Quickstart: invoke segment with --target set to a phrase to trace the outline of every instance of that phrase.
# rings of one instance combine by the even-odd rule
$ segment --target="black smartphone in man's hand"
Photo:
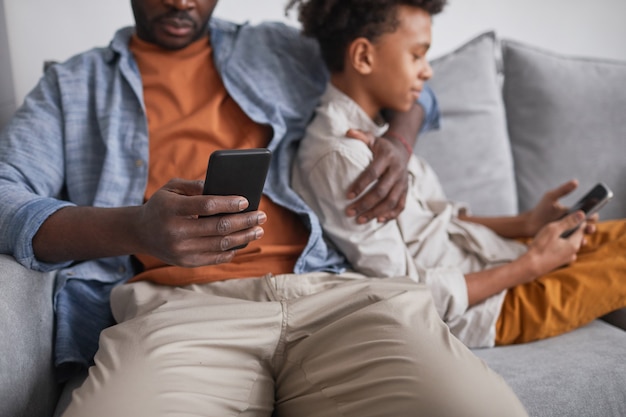
[[[242,212],[247,212],[257,210],[260,202],[271,159],[271,151],[265,148],[220,150],[212,152],[209,159],[203,193],[205,195],[232,196],[243,196],[248,200],[249,206]],[[234,249],[241,249],[247,245],[243,245]]]

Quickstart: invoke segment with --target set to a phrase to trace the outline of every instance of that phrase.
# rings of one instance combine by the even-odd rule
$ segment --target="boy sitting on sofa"
[[[293,169],[292,185],[320,218],[326,234],[347,257],[357,271],[374,276],[408,275],[430,287],[439,313],[454,334],[471,348],[527,342],[562,334],[613,311],[626,307],[626,259],[615,255],[626,251],[626,221],[618,221],[595,224],[595,218],[587,222],[581,210],[564,217],[568,210],[557,201],[577,188],[577,181],[572,180],[547,193],[534,209],[513,217],[491,218],[472,217],[462,205],[447,200],[435,174],[425,161],[413,155],[409,164],[410,186],[405,209],[394,221],[361,224],[345,216],[345,208],[351,201],[343,192],[372,160],[373,136],[395,136],[406,143],[405,139],[390,131],[380,115],[383,109],[408,110],[433,72],[425,57],[431,42],[431,16],[441,10],[445,0],[377,1],[364,5],[362,1],[293,0],[290,7],[297,4],[304,34],[317,39],[331,74],[330,82],[299,149],[298,157]],[[361,141],[347,137],[347,130],[355,127],[375,135],[361,134]],[[564,231],[580,226],[568,239],[560,237]]]

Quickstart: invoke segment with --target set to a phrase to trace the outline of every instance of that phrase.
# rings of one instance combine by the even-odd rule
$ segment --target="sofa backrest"
[[[2,57],[0,60],[0,129],[1,129],[14,112],[15,108],[13,82],[8,40],[6,29],[7,28],[4,9],[4,3],[0,0],[0,57]]]
[[[510,40],[503,40],[504,80],[503,91],[515,167],[520,210],[526,210],[533,207],[542,196],[538,191],[554,187],[572,178],[578,178],[580,185],[577,191],[563,200],[566,204],[572,204],[598,182],[605,182],[615,193],[614,199],[600,213],[601,219],[626,218],[626,62],[574,57],[558,54]]]
[[[442,115],[440,130],[427,133],[419,138],[415,152],[429,162],[438,175],[449,198],[468,203],[472,212],[479,215],[510,215],[516,213],[518,205],[511,150],[507,132],[506,117],[501,91],[499,72],[498,43],[494,32],[487,32],[471,40],[454,51],[431,62],[435,75],[429,83],[436,95]]]
[[[426,159],[436,171],[449,198],[468,203],[473,213],[479,215],[507,215],[532,208],[546,191],[572,178],[578,178],[580,188],[562,201],[571,204],[599,181],[607,183],[615,193],[614,200],[601,211],[601,219],[626,218],[626,142],[626,63],[599,59],[575,58],[546,51],[510,40],[499,40],[493,31],[477,36],[453,52],[432,61],[435,74],[430,84],[437,96],[442,114],[441,130],[420,136],[415,152]]]

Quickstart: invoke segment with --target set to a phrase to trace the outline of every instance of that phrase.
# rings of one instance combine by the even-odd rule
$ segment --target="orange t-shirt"
[[[150,158],[146,199],[173,177],[195,180],[204,180],[209,155],[216,149],[251,148],[265,148],[271,138],[272,130],[270,126],[254,123],[228,94],[213,63],[211,46],[208,38],[204,38],[181,50],[168,51],[133,36],[130,46],[142,77],[144,98],[147,116],[150,141]],[[262,239],[250,243],[245,249],[239,250],[231,263],[193,268],[186,268],[168,265],[153,257],[141,254],[135,255],[144,266],[144,271],[132,280],[148,280],[167,285],[182,285],[245,277],[261,276],[270,273],[276,274],[293,272],[295,263],[305,246],[308,234],[303,224],[296,214],[274,203],[264,195],[258,208],[267,214],[268,220],[263,226],[266,233]]]

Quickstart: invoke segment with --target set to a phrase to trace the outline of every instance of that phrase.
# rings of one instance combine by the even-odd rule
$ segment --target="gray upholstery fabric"
[[[598,320],[582,328],[561,336],[529,344],[474,350],[476,354],[487,362],[489,366],[505,378],[525,406],[531,417],[626,417],[626,332],[603,322]]]
[[[6,29],[4,7],[4,3],[0,0],[0,57],[2,57],[0,60],[0,129],[3,127],[15,110],[14,93],[9,47]]]
[[[626,63],[606,60],[573,58],[548,52],[513,41],[503,41],[504,83],[503,92],[507,112],[508,126],[514,157],[520,209],[524,210],[533,207],[541,197],[541,190],[547,190],[571,178],[577,178],[581,185],[578,192],[563,201],[570,205],[599,181],[605,182],[615,193],[614,200],[600,212],[601,219],[626,217],[626,123]]]
[[[416,148],[416,154],[423,156],[432,166],[438,175],[449,198],[469,203],[473,213],[479,215],[504,215],[517,213],[517,202],[512,160],[496,63],[496,40],[494,32],[487,32],[475,38],[454,51],[431,62],[435,74],[430,83],[436,94],[442,113],[441,130],[420,136]]]
[[[52,299],[53,277],[49,274],[42,274],[25,269],[11,258],[0,254],[0,416],[15,417],[46,417],[52,415],[58,396],[58,389],[54,380],[52,360],[53,320]]]

